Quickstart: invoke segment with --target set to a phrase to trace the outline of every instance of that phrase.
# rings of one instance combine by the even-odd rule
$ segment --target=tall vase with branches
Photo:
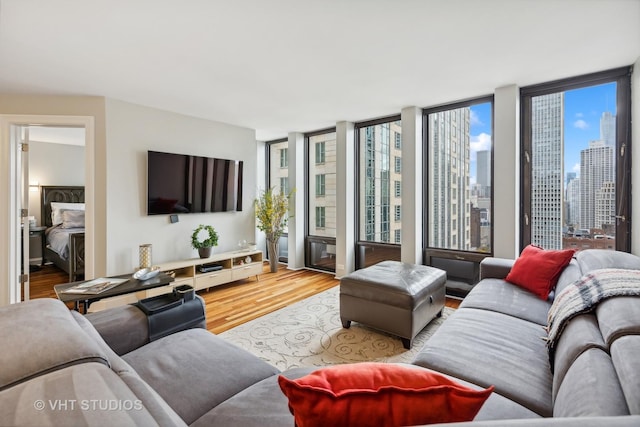
[[[255,201],[255,211],[257,223],[257,228],[265,233],[270,264],[270,271],[275,273],[278,269],[278,261],[279,239],[283,234],[286,228],[289,217],[289,202],[294,190],[287,194],[270,188],[263,191]]]

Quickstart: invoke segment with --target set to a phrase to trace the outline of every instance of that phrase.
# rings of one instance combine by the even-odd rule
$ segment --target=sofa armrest
[[[95,328],[104,340],[114,352],[120,356],[136,349],[150,342],[149,337],[148,320],[145,314],[137,307],[133,305],[126,305],[87,314],[85,317]]]
[[[480,264],[480,280],[487,278],[491,278],[502,279],[506,278],[513,265],[516,260],[502,258],[492,257],[487,257],[482,260]]]
[[[160,325],[163,333],[159,334],[150,330],[150,321],[145,313],[135,305],[126,305],[87,314],[86,319],[90,322],[113,351],[120,356],[145,345],[152,341],[168,334],[195,327],[206,328],[204,317],[188,324],[167,324],[166,321]],[[195,295],[195,300],[200,302],[202,315],[204,316],[205,301],[199,295]],[[165,318],[168,311],[160,314]]]

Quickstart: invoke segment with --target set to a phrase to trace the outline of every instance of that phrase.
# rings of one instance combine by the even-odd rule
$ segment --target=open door
[[[29,230],[30,216],[38,216],[41,208],[31,199],[31,208],[33,212],[29,213],[29,201],[36,193],[30,182],[39,171],[34,162],[39,156],[35,156],[34,144],[48,143],[35,133],[35,127],[70,127],[84,129],[84,177],[87,228],[85,252],[85,274],[89,277],[93,277],[94,271],[94,174],[95,170],[94,143],[94,117],[88,116],[0,115],[0,187],[5,203],[0,204],[0,274],[4,279],[0,281],[0,306],[30,299],[29,266],[30,255],[29,246],[29,239],[34,236],[33,229]],[[63,181],[57,177],[50,177],[48,173],[44,180]],[[68,175],[66,171],[62,176],[66,179]],[[32,239],[32,246],[37,242]]]
[[[21,261],[21,273],[19,276],[19,285],[22,291],[22,301],[28,301],[30,297],[30,282],[29,278],[30,266],[30,261],[29,204],[29,128],[26,126],[16,126],[16,130],[15,135],[20,139],[16,145],[18,152],[18,161],[21,166],[21,175],[19,180],[18,199],[19,203],[20,223]],[[16,294],[20,295],[20,289],[18,289]]]

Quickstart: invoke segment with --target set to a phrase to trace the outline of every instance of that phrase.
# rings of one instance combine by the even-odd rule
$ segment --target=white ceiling
[[[426,107],[493,93],[496,88],[511,84],[522,86],[633,64],[640,56],[640,0],[188,0],[0,0],[0,92],[102,96],[255,129],[258,139],[266,140],[284,136],[291,131],[307,132],[333,126],[338,120],[358,121],[396,114],[405,106]]]

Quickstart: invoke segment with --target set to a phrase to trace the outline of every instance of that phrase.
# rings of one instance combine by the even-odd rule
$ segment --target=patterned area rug
[[[368,361],[409,363],[436,329],[453,310],[445,306],[442,317],[434,319],[414,340],[411,350],[406,350],[399,338],[367,327],[354,321],[348,330],[342,327],[339,315],[339,285],[326,291],[219,334],[223,338],[254,354],[264,360],[282,370],[298,367],[321,366]]]

